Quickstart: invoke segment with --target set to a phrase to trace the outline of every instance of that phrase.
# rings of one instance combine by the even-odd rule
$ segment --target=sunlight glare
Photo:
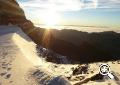
[[[43,12],[43,13],[41,17],[43,23],[48,26],[53,26],[60,23],[60,15],[58,13],[51,11],[47,11]]]

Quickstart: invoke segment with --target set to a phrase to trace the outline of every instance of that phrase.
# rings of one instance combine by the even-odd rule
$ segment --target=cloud
[[[120,8],[120,0],[19,0],[20,3],[23,8],[28,8],[35,9],[33,8],[37,9],[36,8],[39,10],[48,10],[63,11],[78,11],[82,9],[88,9],[103,8]]]
[[[101,8],[120,8],[120,0],[98,0],[98,4],[99,2],[98,7]]]

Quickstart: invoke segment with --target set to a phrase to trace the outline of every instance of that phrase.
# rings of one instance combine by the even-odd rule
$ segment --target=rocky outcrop
[[[9,23],[17,25],[21,24],[27,21],[28,21],[25,16],[24,12],[20,7],[18,3],[17,4],[16,0],[0,0],[0,24],[4,25],[8,25]]]
[[[0,25],[6,25],[11,24],[20,26],[25,33],[29,33],[31,29],[32,30],[34,27],[33,23],[29,20],[27,20],[23,10],[22,11],[22,7],[21,9],[20,7],[16,0],[0,0]]]

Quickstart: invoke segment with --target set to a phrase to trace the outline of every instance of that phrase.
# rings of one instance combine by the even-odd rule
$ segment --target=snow
[[[120,63],[119,61],[109,62],[103,62],[93,63],[89,64],[88,74],[81,74],[73,76],[72,73],[73,71],[70,69],[82,65],[76,64],[57,64],[48,62],[43,58],[38,56],[36,48],[36,44],[24,33],[23,32],[19,27],[15,26],[0,26],[0,85],[72,85],[70,84],[80,85],[120,85],[120,72],[119,67],[120,69]],[[108,63],[109,67],[110,65],[111,70],[115,77],[113,80],[109,79],[102,80],[101,82],[95,80],[95,81],[88,80],[90,81],[86,82],[85,81],[90,78],[94,75],[98,73],[99,73],[99,65],[102,63]],[[69,80],[65,77],[70,77],[71,75],[71,79]],[[75,83],[79,83],[80,84],[75,84]],[[68,61],[63,61],[66,62]]]
[[[30,67],[33,66],[31,62],[26,59],[20,50],[17,46],[12,39],[12,38],[14,35],[14,33],[16,33],[21,29],[17,30],[18,28],[10,26],[10,27],[5,26],[1,26],[0,29],[0,35],[1,33],[0,38],[0,67],[1,65],[0,70],[0,74],[4,74],[0,76],[0,81],[1,85],[23,85],[21,84],[27,85],[27,81],[26,83],[25,78],[24,76]],[[10,75],[9,77],[7,76]],[[26,63],[23,63],[24,62]],[[19,82],[20,81],[22,82]]]
[[[45,80],[43,80],[45,76],[50,77],[48,80],[48,82],[52,80],[55,76],[55,75],[49,72],[50,69],[46,68],[51,64],[49,63],[48,63],[42,59],[39,58],[36,51],[36,44],[25,34],[22,31],[19,27],[15,26],[0,26],[0,85],[34,85],[32,84],[37,85],[36,83],[43,85],[45,84]],[[36,67],[39,67],[41,73],[39,75],[31,76],[30,75],[31,71],[33,74],[36,70]],[[69,84],[65,84],[68,82],[67,79],[60,77],[61,79],[61,81],[57,83],[57,81],[56,80],[56,85],[59,85],[60,82],[66,82],[62,85],[71,85]],[[40,78],[38,83],[36,78]],[[41,76],[43,77],[40,77]]]

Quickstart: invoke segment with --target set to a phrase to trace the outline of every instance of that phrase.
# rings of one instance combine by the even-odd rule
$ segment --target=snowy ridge
[[[36,44],[34,44],[30,38],[25,34],[22,31],[19,27],[15,26],[0,26],[0,64],[2,67],[0,69],[0,84],[5,85],[34,85],[32,84],[39,85],[52,85],[54,84],[51,82],[57,83],[53,85],[71,85],[70,84],[67,79],[62,77],[63,76],[57,77],[57,81],[55,75],[51,73],[49,68],[47,67],[53,65],[50,63],[48,63],[42,59],[38,57],[36,50]],[[32,73],[33,77],[32,75],[31,78],[29,78],[27,77],[31,75],[29,74],[31,70],[33,70]],[[36,69],[37,65],[39,67],[39,71],[37,74],[34,72],[38,71]],[[7,65],[10,64],[9,66]],[[36,81],[31,81],[34,80]],[[20,79],[20,83],[19,81]]]

